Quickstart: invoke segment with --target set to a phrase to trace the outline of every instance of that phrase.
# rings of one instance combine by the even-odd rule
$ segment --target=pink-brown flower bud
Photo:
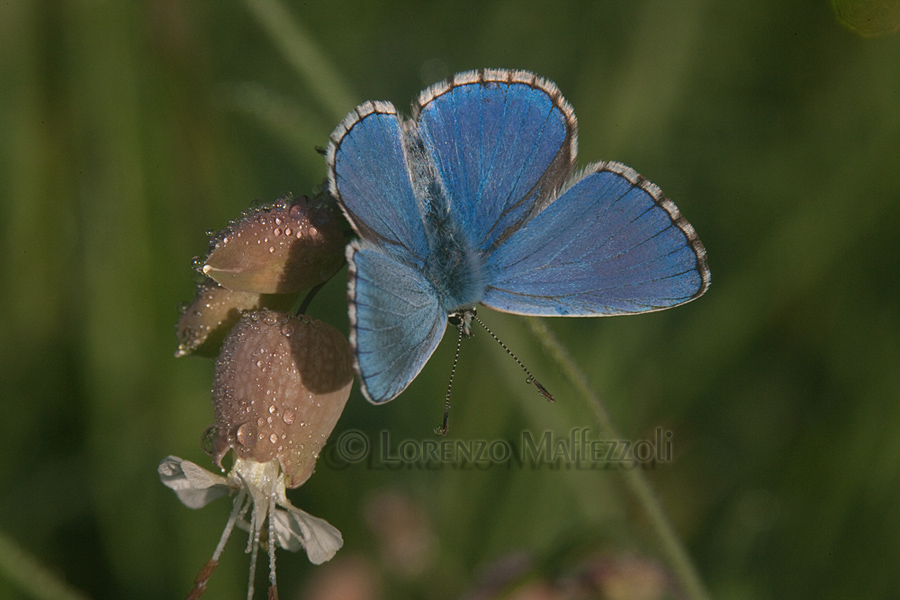
[[[212,455],[218,466],[230,448],[242,459],[265,463],[277,458],[289,479],[289,487],[299,486],[311,475],[319,452],[336,424],[349,395],[353,378],[351,349],[346,337],[330,325],[304,316],[299,317],[268,310],[244,313],[226,339],[217,363],[213,393],[215,420],[212,431]]]
[[[177,334],[179,345],[174,356],[179,357],[191,354],[208,357],[217,356],[222,343],[229,330],[240,318],[241,312],[245,310],[257,310],[264,307],[279,310],[287,309],[297,299],[293,296],[231,291],[220,286],[209,278],[198,285],[194,300],[183,310],[177,325]]]
[[[325,198],[310,199],[304,195],[294,200],[286,196],[271,206],[250,211],[241,218],[230,223],[212,243],[212,250],[200,270],[224,287],[237,291],[264,293],[292,293],[309,288],[329,279],[343,265],[345,240],[342,230],[342,219],[334,203]]]

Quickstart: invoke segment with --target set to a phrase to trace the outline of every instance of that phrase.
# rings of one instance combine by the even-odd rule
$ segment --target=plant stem
[[[87,600],[87,595],[71,587],[66,583],[51,569],[40,563],[38,559],[27,552],[13,540],[0,533],[0,576],[4,576],[10,582],[16,585],[31,597],[42,600]]]
[[[285,5],[277,0],[245,0],[244,4],[275,44],[282,55],[309,87],[311,94],[335,121],[342,119],[348,110],[357,103],[343,80],[319,46]]]
[[[686,549],[666,515],[659,498],[641,469],[627,469],[622,471],[626,485],[644,510],[657,537],[663,554],[679,581],[688,598],[692,600],[709,600],[710,597]],[[541,319],[527,319],[531,332],[539,341],[545,350],[562,370],[564,374],[576,387],[594,411],[598,424],[603,431],[607,432],[611,439],[621,439],[612,422],[609,412],[601,399],[590,386],[587,377],[557,337],[548,329]]]

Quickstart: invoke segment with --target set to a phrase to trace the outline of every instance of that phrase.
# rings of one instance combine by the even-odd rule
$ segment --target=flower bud
[[[266,463],[277,458],[292,487],[300,486],[312,473],[318,454],[335,425],[349,396],[353,378],[351,349],[345,336],[326,323],[303,316],[297,317],[268,309],[244,314],[226,338],[216,366],[213,396],[215,423],[211,431],[212,455],[218,466],[230,448],[242,459]]]
[[[177,334],[179,345],[174,356],[180,357],[192,354],[208,357],[216,357],[227,333],[239,319],[243,310],[256,310],[261,308],[286,309],[297,299],[293,296],[231,291],[220,286],[208,278],[199,284],[193,302],[184,309],[177,325]]]
[[[289,196],[279,200],[275,205],[250,211],[241,218],[230,223],[212,243],[212,250],[200,270],[224,287],[237,291],[264,293],[292,293],[309,288],[329,279],[343,265],[345,240],[342,230],[342,216],[328,196],[311,199],[303,195],[294,200]]]

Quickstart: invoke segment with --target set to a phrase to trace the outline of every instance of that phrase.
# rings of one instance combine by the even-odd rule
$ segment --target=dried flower
[[[202,594],[235,523],[244,523],[250,532],[248,548],[251,558],[248,598],[252,598],[256,558],[261,541],[268,548],[270,567],[270,597],[276,594],[275,544],[292,551],[304,548],[311,562],[318,565],[332,558],[343,542],[339,531],[325,521],[294,507],[286,497],[286,488],[300,486],[312,474],[318,454],[333,429],[348,399],[353,377],[350,347],[345,337],[329,325],[305,316],[294,316],[269,310],[245,313],[226,338],[217,364],[213,398],[216,420],[205,436],[217,466],[229,450],[235,451],[234,466],[225,478],[172,455],[161,462],[158,471],[163,483],[174,490],[184,504],[196,509],[225,494],[237,492],[232,513],[212,558],[198,576],[189,598],[197,598]],[[243,517],[249,510],[250,520],[246,524]]]
[[[227,477],[215,474],[189,461],[171,455],[159,463],[158,472],[162,483],[173,490],[188,508],[201,508],[211,501],[230,493],[237,492],[232,511],[219,543],[211,559],[200,573],[188,598],[199,598],[205,590],[206,584],[215,567],[235,524],[241,521],[250,534],[247,551],[251,553],[248,600],[253,598],[255,568],[258,549],[262,540],[263,526],[268,523],[266,542],[270,560],[270,589],[276,589],[275,566],[275,544],[270,543],[273,539],[284,549],[296,551],[303,547],[312,564],[320,564],[331,559],[344,543],[340,532],[326,521],[311,515],[294,506],[286,497],[286,477],[275,460],[265,463],[237,458],[233,468]],[[242,520],[252,506],[249,523]]]
[[[346,338],[331,326],[305,316],[294,316],[269,310],[262,310],[244,314],[226,339],[217,362],[213,398],[216,420],[210,431],[213,458],[219,467],[224,454],[231,448],[241,458],[267,462],[277,458],[290,480],[289,487],[299,487],[311,474],[316,458],[344,408],[353,378],[351,350]]]

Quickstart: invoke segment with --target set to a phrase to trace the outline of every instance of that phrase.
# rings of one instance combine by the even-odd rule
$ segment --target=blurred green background
[[[658,426],[673,432],[673,460],[646,471],[714,598],[893,598],[900,587],[900,284],[900,35],[864,39],[839,24],[827,1],[728,3],[710,1],[288,3],[283,15],[270,2],[154,2],[0,2],[0,409],[0,529],[5,565],[0,572],[0,598],[30,598],[9,574],[10,544],[92,598],[180,598],[213,550],[230,508],[225,500],[191,512],[158,482],[156,463],[170,453],[212,468],[199,443],[211,420],[212,360],[173,357],[179,304],[193,296],[192,257],[206,252],[205,231],[222,227],[255,199],[271,202],[284,192],[311,193],[326,175],[325,160],[315,150],[356,102],[384,98],[404,110],[422,88],[458,71],[487,67],[525,68],[556,82],[579,116],[580,164],[606,159],[624,161],[661,186],[692,222],[707,248],[714,282],[706,297],[675,310],[628,318],[548,321],[608,404],[624,438],[650,437]],[[278,553],[281,598],[324,598],[335,581],[355,583],[359,598],[460,598],[513,563],[516,582],[560,581],[591,561],[633,556],[645,571],[664,560],[655,536],[616,471],[502,465],[471,469],[369,468],[321,460],[314,478],[289,494],[295,504],[339,527],[346,543],[332,563],[314,568],[302,554]],[[600,438],[592,414],[519,319],[485,310],[481,315],[559,399],[551,406],[533,392],[514,363],[484,334],[465,344],[454,391],[450,439],[487,441],[588,427]],[[383,430],[397,441],[430,439],[440,417],[456,337],[450,335],[409,390],[387,406],[373,407],[355,389],[333,438],[355,428],[376,444]],[[236,534],[206,592],[209,598],[246,598],[245,535]],[[310,313],[347,331],[345,270],[317,298]]]

